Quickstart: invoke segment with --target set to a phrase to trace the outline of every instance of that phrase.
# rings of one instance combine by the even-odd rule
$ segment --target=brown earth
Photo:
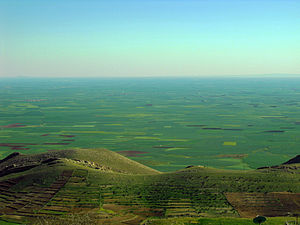
[[[276,192],[269,193],[226,193],[225,195],[227,199],[233,207],[237,210],[241,217],[252,218],[259,215],[270,217],[281,216],[287,216],[291,213],[295,214],[296,213],[300,213],[300,193]]]
[[[25,127],[27,126],[19,123],[13,123],[15,124],[11,124],[4,126],[0,126],[0,127],[5,128],[14,128],[21,127]]]

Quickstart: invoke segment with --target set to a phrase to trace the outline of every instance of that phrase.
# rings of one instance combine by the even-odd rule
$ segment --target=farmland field
[[[191,165],[201,165],[223,169],[250,169],[264,166],[280,164],[297,155],[300,145],[300,78],[250,78],[176,79],[150,78],[138,79],[0,79],[0,155],[1,159],[13,152],[18,151],[26,154],[44,152],[53,150],[79,148],[107,148],[160,171],[173,171]]]

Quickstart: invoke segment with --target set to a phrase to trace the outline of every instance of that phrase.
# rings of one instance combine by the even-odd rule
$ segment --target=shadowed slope
[[[297,156],[291,159],[284,163],[282,164],[291,164],[300,163],[300,155],[297,155]]]

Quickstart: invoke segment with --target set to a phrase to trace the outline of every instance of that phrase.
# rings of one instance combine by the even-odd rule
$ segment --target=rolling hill
[[[227,217],[236,221],[241,220],[245,222],[250,220],[238,218],[251,218],[257,215],[263,215],[269,217],[282,217],[298,213],[300,209],[300,168],[297,160],[291,160],[287,163],[271,167],[265,167],[255,170],[242,171],[234,170],[223,170],[199,166],[191,166],[175,172],[162,173],[131,160],[114,152],[104,149],[71,149],[73,150],[52,151],[40,154],[28,155],[13,153],[4,159],[0,161],[0,217],[2,221],[33,224],[102,224],[164,224],[168,224],[182,220],[182,224],[193,221],[200,224],[202,218],[214,218]],[[278,224],[279,220],[286,220],[282,218],[273,222]]]

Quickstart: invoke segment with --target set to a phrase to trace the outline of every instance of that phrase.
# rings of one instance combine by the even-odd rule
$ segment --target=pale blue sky
[[[0,0],[0,77],[26,76],[41,77],[48,77],[97,76],[101,77],[122,76],[184,76],[243,75],[281,73],[300,74],[300,0],[151,0],[53,0],[49,1],[37,0]]]

